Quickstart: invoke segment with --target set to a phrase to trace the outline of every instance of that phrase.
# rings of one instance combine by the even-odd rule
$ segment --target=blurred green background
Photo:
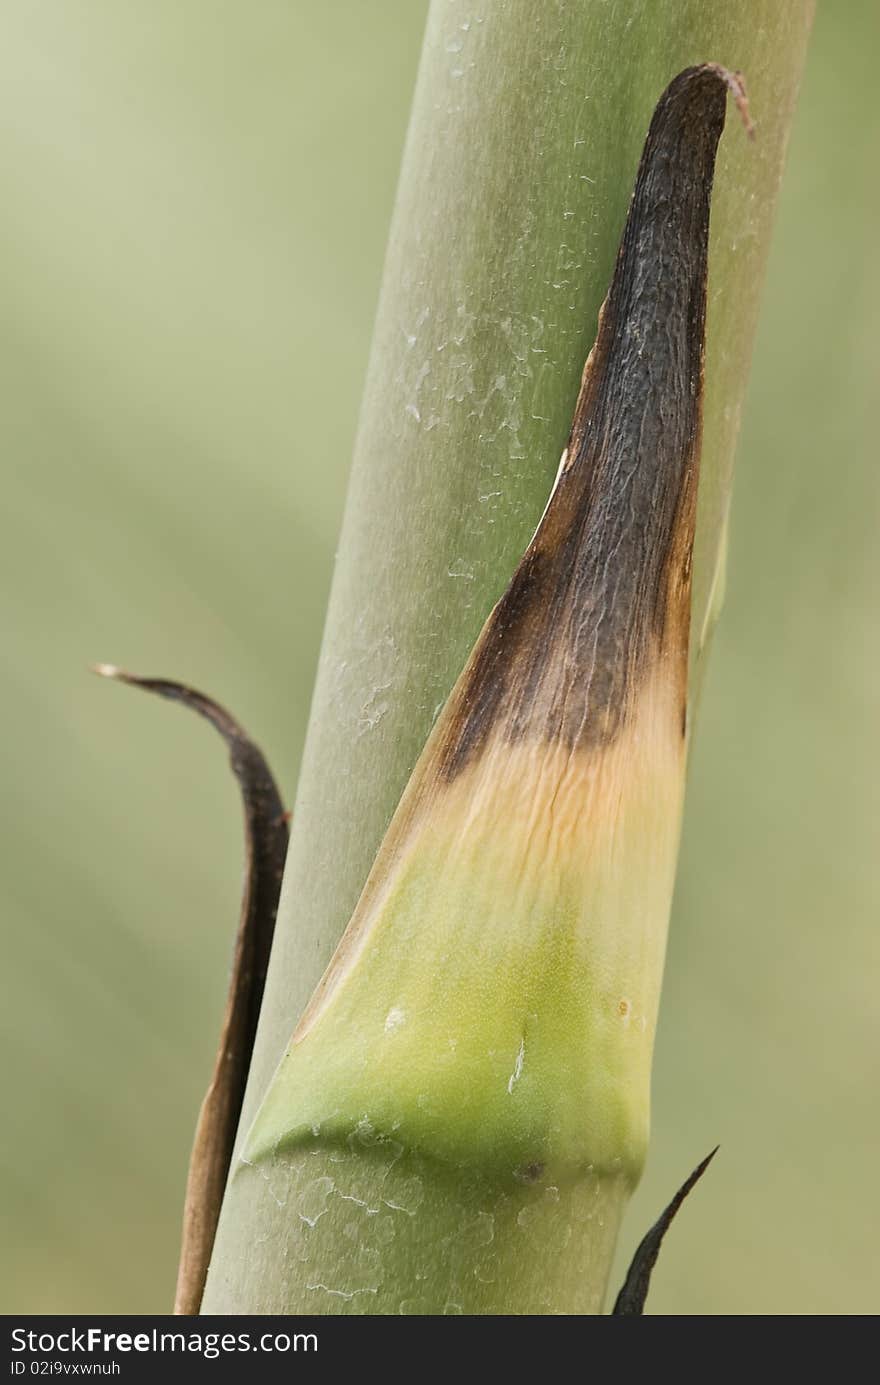
[[[257,736],[293,797],[384,248],[426,5],[422,0],[264,0],[250,6],[228,0],[4,0],[0,73],[2,457],[2,889],[3,930],[2,1312],[163,1312],[172,1300],[180,1207],[193,1123],[212,1059],[241,884],[240,814],[222,749],[211,731],[172,708],[91,678],[86,665],[100,659],[189,680],[225,701]],[[654,1313],[868,1313],[878,1310],[875,1185],[880,1135],[876,902],[878,641],[876,631],[878,472],[870,407],[876,397],[879,298],[876,72],[880,14],[872,0],[820,8],[790,153],[738,461],[727,608],[716,642],[696,745],[655,1072],[654,1138],[648,1170],[626,1225],[618,1268],[685,1172],[719,1139],[723,1153],[665,1247],[649,1305]]]

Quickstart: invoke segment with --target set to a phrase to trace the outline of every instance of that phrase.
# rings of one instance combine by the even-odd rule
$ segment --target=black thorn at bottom
[[[650,1283],[650,1279],[665,1234],[684,1200],[701,1177],[718,1151],[717,1145],[692,1172],[638,1246],[623,1285],[616,1299],[611,1315],[642,1315]]]

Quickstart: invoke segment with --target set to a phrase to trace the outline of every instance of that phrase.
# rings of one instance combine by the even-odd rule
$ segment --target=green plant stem
[[[722,564],[733,455],[777,190],[812,11],[809,0],[658,0],[634,3],[433,0],[391,235],[336,573],[297,802],[276,941],[239,1138],[239,1148],[293,1029],[353,910],[378,845],[437,712],[536,526],[553,480],[610,273],[642,143],[655,102],[671,76],[690,63],[715,61],[745,71],[759,139],[750,145],[732,121],[718,160],[710,258],[705,425],[695,559],[692,684],[695,689],[723,586]],[[572,1190],[544,1190],[541,1202],[500,1192],[489,1178],[428,1165],[364,1127],[343,1151],[321,1144],[294,1159],[280,1154],[255,1168],[234,1162],[203,1306],[204,1313],[599,1312],[628,1187],[619,1176],[589,1178]]]

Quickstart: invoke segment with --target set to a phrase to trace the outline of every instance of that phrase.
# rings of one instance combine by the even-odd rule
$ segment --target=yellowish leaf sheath
[[[258,1163],[277,1150],[307,1149],[317,1140],[345,1149],[358,1132],[453,1169],[474,1169],[503,1186],[569,1184],[588,1171],[637,1180],[647,1144],[651,1059],[680,826],[686,753],[690,574],[700,442],[709,211],[714,161],[729,89],[745,109],[741,83],[725,70],[709,64],[680,73],[658,103],[648,135],[613,278],[584,377],[560,474],[542,520],[504,596],[493,610],[412,775],[342,941],[294,1034],[244,1147],[244,1162]]]

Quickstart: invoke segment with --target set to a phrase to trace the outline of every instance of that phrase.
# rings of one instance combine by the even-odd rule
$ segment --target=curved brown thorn
[[[185,1200],[181,1249],[174,1312],[179,1315],[198,1315],[242,1103],[264,987],[289,836],[288,819],[277,785],[262,753],[239,724],[222,706],[198,691],[171,680],[139,677],[108,664],[97,664],[92,671],[186,705],[210,722],[225,740],[230,752],[230,763],[240,787],[245,817],[246,856],[244,888],[228,993],[214,1069],[199,1114],[190,1163]]]
[[[642,1315],[650,1283],[651,1274],[656,1263],[664,1236],[684,1200],[702,1176],[717,1153],[718,1145],[700,1163],[681,1187],[638,1246],[623,1285],[616,1299],[612,1315]]]

